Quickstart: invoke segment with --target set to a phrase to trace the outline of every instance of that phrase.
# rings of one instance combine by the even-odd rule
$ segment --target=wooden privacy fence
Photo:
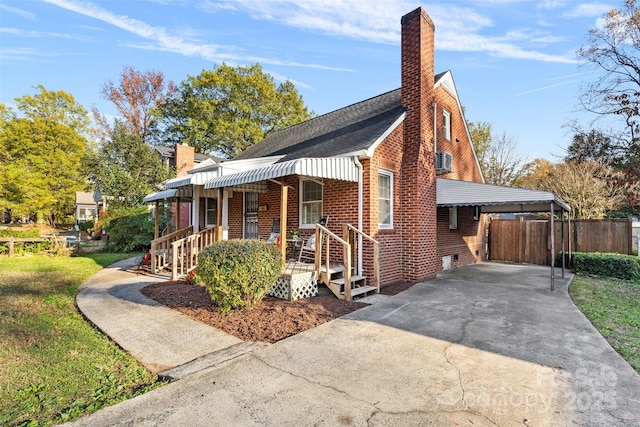
[[[545,265],[550,265],[551,255],[550,231],[549,220],[511,220],[491,219],[489,226],[488,258],[492,260],[498,260]],[[572,220],[570,224],[565,220],[564,226],[565,240],[565,250],[573,252],[608,252],[626,254],[631,254],[632,246],[632,221],[627,219],[614,219],[610,220]],[[562,225],[559,219],[554,222],[555,256],[557,260],[562,249]]]

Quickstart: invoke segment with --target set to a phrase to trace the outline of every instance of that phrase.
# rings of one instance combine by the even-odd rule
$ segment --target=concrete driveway
[[[234,425],[361,425],[463,425],[486,426],[637,425],[640,418],[640,377],[611,348],[572,303],[566,292],[569,279],[561,279],[556,272],[556,292],[549,292],[549,269],[544,267],[487,263],[443,272],[437,279],[415,285],[409,290],[314,329],[199,372],[154,391],[87,416],[73,424],[81,426],[143,425]]]

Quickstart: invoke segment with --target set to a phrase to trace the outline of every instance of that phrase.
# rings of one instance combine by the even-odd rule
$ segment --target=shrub
[[[577,274],[616,278],[627,280],[636,280],[640,279],[640,259],[637,257],[626,255],[611,253],[585,253],[577,252],[573,254],[573,269]]]
[[[87,220],[87,221],[79,223],[78,226],[79,230],[86,232],[88,231],[86,230],[93,229],[95,226],[95,224],[93,220]]]
[[[250,309],[262,300],[264,296],[276,283],[278,278],[282,273],[280,251],[276,246],[263,241],[251,240],[233,240],[217,242],[206,248],[198,259],[197,276],[202,282],[221,312],[239,308]]]
[[[40,229],[21,230],[11,229],[7,229],[5,230],[0,230],[0,237],[4,237],[27,238],[36,238],[40,237]]]
[[[138,206],[140,207],[112,209],[101,215],[99,221],[95,224],[96,228],[96,232],[106,231],[109,235],[108,240],[107,250],[115,252],[130,252],[147,251],[150,247],[150,243],[154,236],[154,217],[146,206]],[[168,222],[168,217],[162,214],[160,228],[164,228]]]

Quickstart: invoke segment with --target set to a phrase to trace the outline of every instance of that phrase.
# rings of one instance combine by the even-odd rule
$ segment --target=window
[[[378,199],[379,203],[378,210],[379,228],[386,228],[388,229],[393,228],[393,173],[388,171],[378,170]]]
[[[449,229],[457,229],[458,227],[458,217],[457,206],[452,206],[454,207],[449,207]]]
[[[451,139],[451,114],[447,109],[443,110],[443,133],[445,138],[450,141]]]
[[[481,213],[481,207],[479,206],[475,206],[474,209],[474,215],[473,219],[476,221],[479,221]]]
[[[206,212],[205,227],[217,225],[217,198],[206,198]]]
[[[313,228],[317,222],[322,218],[322,183],[315,180],[308,179],[301,181],[301,191],[300,228]]]

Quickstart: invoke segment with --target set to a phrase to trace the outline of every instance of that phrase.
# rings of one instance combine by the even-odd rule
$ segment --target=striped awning
[[[165,190],[147,195],[143,200],[144,203],[148,203],[160,200],[170,199],[178,197],[182,199],[192,199],[192,188],[186,188],[184,189],[171,189]]]
[[[348,157],[333,157],[329,158],[306,158],[296,159],[280,163],[276,163],[268,166],[256,169],[213,178],[206,182],[205,189],[210,189],[232,187],[239,188],[250,184],[291,175],[297,175],[318,178],[334,179],[346,181],[357,182],[359,178],[359,171],[352,158]]]
[[[174,178],[170,180],[165,183],[165,187],[168,189],[194,185],[204,185],[208,181],[218,176],[218,170],[210,170],[212,171],[207,171],[192,173],[188,175],[182,177]]]

